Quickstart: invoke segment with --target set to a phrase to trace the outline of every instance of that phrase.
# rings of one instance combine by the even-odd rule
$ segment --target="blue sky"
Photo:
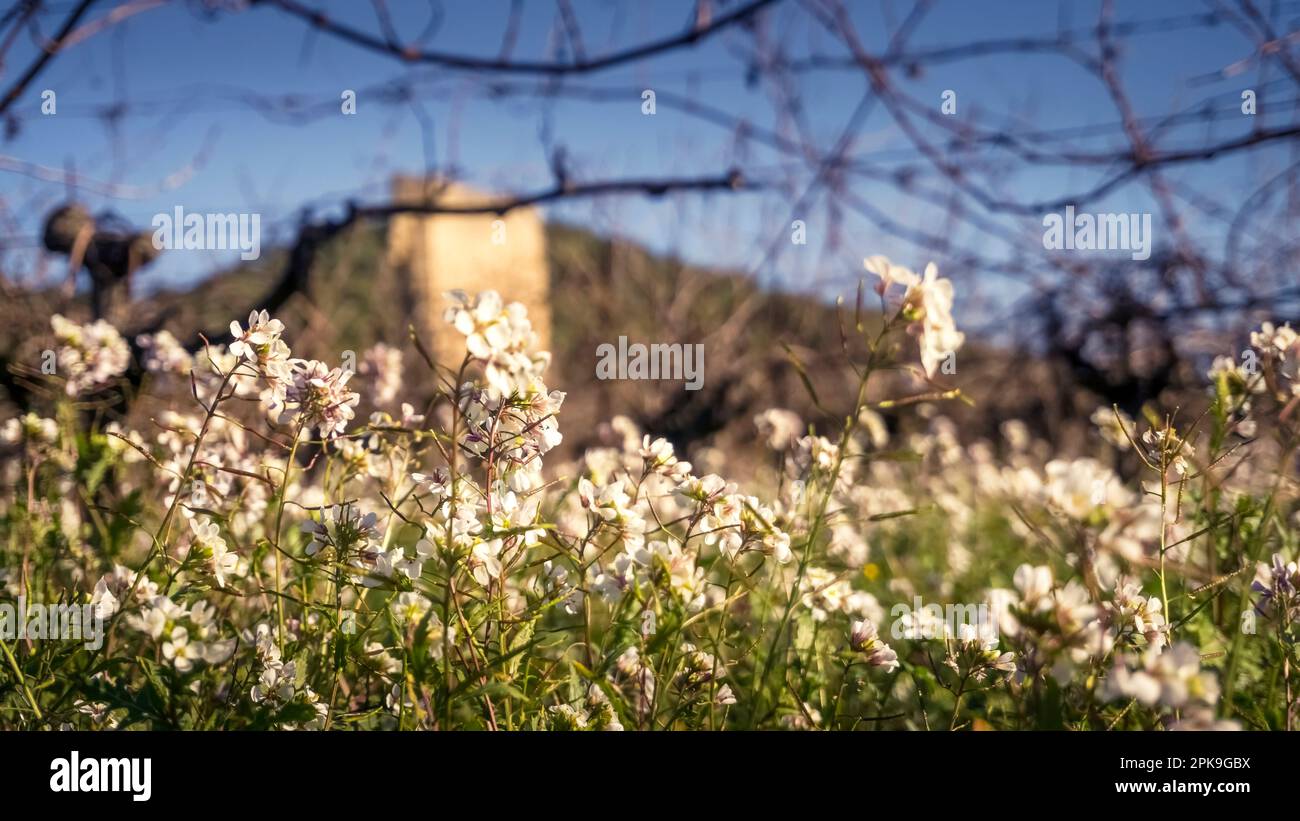
[[[189,4],[172,4],[137,16],[61,55],[16,105],[20,131],[0,147],[0,154],[56,169],[70,166],[93,179],[148,188],[202,156],[202,168],[178,188],[135,199],[79,194],[95,210],[110,209],[141,226],[179,204],[190,211],[253,211],[262,214],[266,244],[288,236],[299,209],[309,202],[327,210],[349,198],[381,199],[392,174],[454,163],[461,177],[495,191],[544,189],[551,179],[543,136],[564,147],[575,179],[719,174],[736,161],[734,134],[660,104],[655,117],[642,116],[639,88],[688,96],[769,129],[777,126],[770,89],[745,83],[746,57],[755,41],[739,30],[645,62],[564,81],[565,87],[604,90],[612,99],[600,102],[516,97],[494,100],[483,94],[483,75],[408,67],[320,32],[272,7],[203,17]],[[792,198],[780,190],[763,195],[626,198],[552,207],[549,217],[593,226],[708,265],[755,267],[772,238],[788,234]],[[938,106],[943,89],[957,91],[960,118],[974,112],[1017,129],[1057,129],[1116,121],[1115,111],[1096,79],[1058,56],[1010,55],[943,63],[912,79],[894,71],[902,91]],[[1251,56],[1251,42],[1227,26],[1128,37],[1121,75],[1137,111],[1163,115],[1209,97],[1231,107],[1244,87],[1289,89],[1253,62],[1237,77],[1213,79],[1214,72]],[[884,252],[918,268],[927,253],[859,218],[846,215],[836,247],[831,246],[826,212],[818,198],[807,208],[808,246],[775,243],[780,255],[760,273],[781,286],[833,291],[859,275],[862,256]],[[977,2],[942,0],[910,37],[912,47],[931,47],[1095,25],[1097,2]],[[614,3],[574,1],[590,56],[679,32],[690,18],[693,2]],[[819,146],[833,145],[868,86],[856,70],[801,73],[796,90]],[[442,23],[425,47],[490,57],[499,51],[510,3],[442,2]],[[1230,202],[1243,199],[1267,171],[1291,160],[1283,147],[1188,170],[1188,184]],[[765,36],[781,42],[790,57],[846,53],[800,6],[787,2],[768,12]],[[40,215],[63,199],[64,186],[0,171],[0,191],[28,240],[37,235]],[[885,168],[920,160],[883,108],[874,106],[853,151]],[[514,58],[563,59],[555,3],[526,1]],[[144,287],[184,284],[229,264],[231,253],[169,252],[146,273]],[[1007,176],[1005,190],[1018,196],[1047,198],[1089,187],[1093,172],[1053,168]],[[866,48],[880,51],[911,5],[906,2],[849,4]],[[890,187],[858,179],[853,192],[898,219],[922,226],[936,217],[925,205],[899,197]],[[323,114],[292,123],[274,121],[240,99],[248,95],[294,95]],[[1159,19],[1208,9],[1199,2],[1118,2],[1119,20]],[[332,16],[369,31],[379,31],[370,2],[312,0]],[[430,3],[388,0],[400,36],[413,37],[430,21]],[[1260,123],[1243,120],[1171,132],[1167,144],[1230,137]],[[774,181],[799,180],[779,173],[789,158],[751,144],[744,164]],[[410,104],[386,102],[372,90],[418,72],[419,116]],[[1104,201],[1106,211],[1152,210],[1143,188],[1130,185]],[[5,87],[34,54],[28,41],[10,53],[0,85]],[[116,101],[130,103],[132,112],[110,131],[101,113]],[[1264,124],[1280,124],[1295,116],[1292,107],[1270,109],[1261,91]],[[337,105],[343,89],[358,90],[357,115],[342,116]],[[58,115],[39,116],[41,89],[58,92]],[[996,218],[1032,237],[1036,219]],[[58,3],[40,20],[51,31],[70,3]],[[1100,141],[1074,143],[1085,150],[1119,145],[1113,131]],[[1300,15],[1300,3],[1279,3],[1285,23]],[[1024,250],[1009,246],[989,253],[1009,258]]]

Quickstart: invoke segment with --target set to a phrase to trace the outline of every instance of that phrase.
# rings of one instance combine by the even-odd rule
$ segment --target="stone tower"
[[[545,230],[538,211],[531,207],[514,209],[504,216],[493,214],[400,214],[389,220],[388,237],[389,264],[409,285],[412,298],[411,315],[422,339],[429,343],[439,362],[455,368],[464,352],[464,339],[441,319],[446,306],[445,292],[458,289],[471,294],[495,289],[507,303],[515,301],[525,304],[541,349],[549,349],[551,316]],[[471,206],[493,202],[496,198],[462,185],[397,176],[392,183],[395,202],[431,202],[451,206]]]

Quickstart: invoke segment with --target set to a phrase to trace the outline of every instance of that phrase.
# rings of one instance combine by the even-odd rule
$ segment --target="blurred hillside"
[[[689,450],[706,444],[734,455],[754,441],[753,415],[769,407],[789,407],[823,431],[837,427],[842,410],[851,406],[855,381],[846,356],[862,362],[866,348],[853,332],[855,294],[846,294],[843,309],[808,296],[762,290],[740,273],[695,267],[624,241],[601,237],[579,227],[551,224],[546,227],[546,255],[551,277],[551,347],[554,359],[548,385],[568,392],[562,425],[566,449],[579,450],[600,440],[602,423],[619,414]],[[280,313],[296,353],[337,363],[347,349],[359,354],[379,341],[401,349],[406,366],[402,398],[421,408],[432,394],[432,380],[410,340],[413,299],[409,283],[387,263],[385,224],[355,227],[322,248],[313,270],[310,296],[296,295]],[[1086,447],[1087,417],[1103,400],[1074,382],[1068,364],[1021,351],[1003,350],[970,337],[958,356],[956,374],[938,377],[947,386],[960,387],[974,403],[944,402],[939,411],[955,420],[961,438],[996,437],[1001,422],[1018,417],[1068,451]],[[286,251],[270,250],[258,260],[221,272],[189,290],[163,291],[136,300],[125,333],[162,327],[184,341],[201,328],[216,336],[265,294],[281,273]],[[624,336],[631,342],[676,342],[706,345],[703,389],[687,392],[682,382],[599,381],[595,372],[597,347]],[[48,330],[48,316],[61,301],[55,291],[13,293],[19,307],[0,341],[8,361],[34,361],[32,346]],[[882,396],[932,391],[902,371],[873,383]],[[862,320],[868,334],[879,320],[877,299],[867,282]],[[920,425],[913,412],[898,415]],[[900,424],[886,413],[891,429]]]

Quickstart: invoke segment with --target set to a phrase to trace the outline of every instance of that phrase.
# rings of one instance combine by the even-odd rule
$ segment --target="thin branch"
[[[65,20],[57,35],[42,47],[42,52],[28,69],[10,88],[0,99],[0,114],[4,113],[23,93],[28,86],[41,72],[53,57],[62,50],[64,44],[81,18],[97,0],[82,0]]]
[[[754,0],[714,20],[706,26],[689,28],[679,34],[599,57],[588,59],[577,53],[573,62],[561,63],[541,61],[475,57],[412,47],[399,47],[387,40],[331,19],[325,12],[311,8],[295,0],[259,0],[263,4],[271,4],[319,29],[360,47],[395,57],[407,62],[433,64],[447,68],[500,73],[557,75],[586,74],[642,60],[684,47],[694,46],[735,24],[743,22],[762,9],[773,4],[778,0]]]

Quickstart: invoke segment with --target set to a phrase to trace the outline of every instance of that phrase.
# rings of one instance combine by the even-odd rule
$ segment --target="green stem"
[[[43,716],[40,710],[33,693],[29,686],[23,673],[17,664],[16,660],[7,644],[0,640],[0,649],[3,649],[5,655],[10,665],[18,679],[20,685],[29,704],[34,712],[38,721],[43,721]]]
[[[279,495],[273,542],[277,617],[279,647],[283,652],[285,627],[282,590],[281,555],[282,548],[280,538],[285,504],[293,466],[304,426],[300,424],[296,430],[285,465],[282,483]]]

